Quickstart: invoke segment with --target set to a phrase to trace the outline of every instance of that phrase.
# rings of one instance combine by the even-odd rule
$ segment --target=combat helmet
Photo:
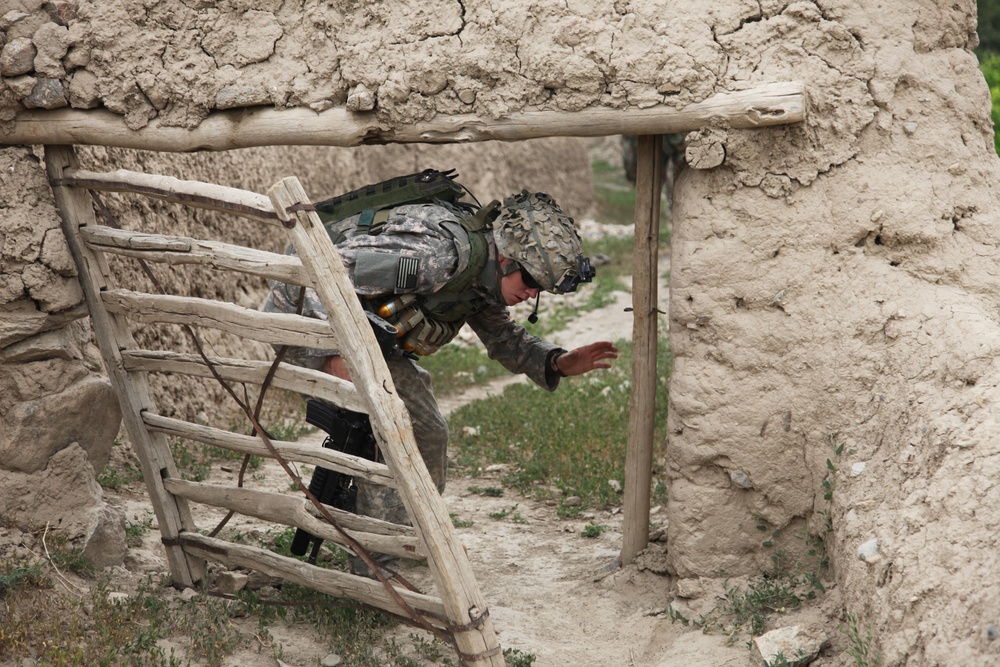
[[[493,233],[499,255],[511,259],[530,275],[541,289],[554,293],[574,292],[581,282],[589,282],[596,273],[589,259],[582,254],[582,244],[571,217],[567,216],[548,193],[523,191],[504,199],[502,211],[493,225]]]

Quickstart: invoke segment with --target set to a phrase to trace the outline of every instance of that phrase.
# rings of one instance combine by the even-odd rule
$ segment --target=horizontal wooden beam
[[[353,384],[325,372],[281,363],[271,381],[272,386],[323,399],[341,407],[357,412],[368,413],[367,403],[357,392]],[[179,373],[202,378],[215,378],[213,372],[199,355],[160,350],[135,349],[122,351],[121,356],[124,369],[131,372]],[[270,371],[271,362],[229,358],[207,355],[218,376],[228,381],[261,385]]]
[[[160,125],[156,121],[139,130],[129,130],[121,116],[106,110],[31,110],[18,114],[9,133],[0,132],[0,144],[17,145],[60,144],[100,145],[149,150],[180,152],[213,151],[272,145],[351,146],[394,143],[461,143],[494,140],[513,141],[553,136],[603,136],[623,134],[645,135],[684,132],[715,124],[736,128],[756,128],[804,121],[806,115],[804,85],[796,81],[764,84],[747,90],[720,93],[680,109],[665,105],[621,109],[598,107],[575,111],[534,111],[515,113],[498,119],[469,114],[439,117],[399,127],[384,127],[374,113],[354,113],[340,107],[317,113],[302,107],[279,109],[265,107],[211,112],[195,129]]]
[[[64,185],[102,191],[135,193],[154,198],[204,209],[222,211],[276,225],[280,224],[270,201],[265,195],[245,190],[209,183],[181,180],[170,176],[144,173],[121,169],[111,172],[96,172],[80,169],[69,169],[53,185]]]
[[[275,440],[273,444],[280,456],[286,460],[328,468],[378,484],[395,488],[397,484],[385,465],[322,446]],[[144,411],[141,418],[151,431],[163,433],[169,436],[193,440],[239,453],[273,458],[263,441],[255,436],[243,435],[224,430],[197,424]]]
[[[240,545],[190,532],[183,532],[177,541],[185,551],[199,557],[233,566],[256,570],[268,575],[281,577],[294,583],[337,597],[349,597],[398,615],[407,614],[378,581],[364,578],[336,570],[322,568],[259,548],[246,545]],[[433,596],[397,588],[397,592],[412,608],[434,614],[424,618],[432,624],[442,628],[445,610],[441,600]]]
[[[339,348],[330,322],[293,314],[264,312],[225,302],[202,298],[152,294],[120,289],[110,289],[101,293],[100,297],[109,312],[126,315],[136,323],[166,323],[214,328],[235,335],[274,345],[286,345],[331,350]]]
[[[341,533],[331,525],[317,518],[309,511],[311,504],[304,498],[246,488],[236,488],[175,479],[164,479],[164,486],[169,492],[194,502],[234,511],[242,515],[304,529],[313,535],[346,547],[351,546]],[[345,530],[349,530],[352,538],[368,550],[411,559],[426,559],[426,553],[412,528],[407,535],[388,535],[365,531],[356,527],[361,523],[358,519],[375,520],[331,507],[326,508]]]
[[[171,265],[203,265],[219,270],[233,271],[296,285],[307,285],[309,280],[297,256],[279,254],[216,241],[195,239],[179,236],[152,234],[128,231],[99,225],[92,226],[88,225],[80,229],[81,236],[91,248],[103,252]]]

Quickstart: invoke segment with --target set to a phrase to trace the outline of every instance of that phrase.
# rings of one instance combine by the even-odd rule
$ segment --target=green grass
[[[597,538],[607,530],[608,526],[601,524],[595,524],[591,522],[586,525],[581,532],[581,537],[591,539]]]
[[[588,506],[603,508],[621,503],[620,493],[610,480],[616,480],[619,489],[624,487],[624,465],[628,428],[628,409],[631,393],[631,344],[619,341],[620,358],[611,370],[563,380],[558,391],[551,393],[530,384],[512,385],[498,398],[468,404],[452,414],[449,421],[456,458],[456,473],[473,476],[492,463],[505,463],[510,467],[501,480],[503,484],[535,498],[566,498],[576,495],[585,501],[582,505],[571,507],[560,504],[559,513],[564,516],[575,515]],[[655,443],[664,443],[670,357],[665,339],[661,341],[658,355],[657,414]]]
[[[881,667],[882,662],[880,652],[873,647],[874,638],[872,629],[869,625],[864,635],[859,628],[859,620],[855,614],[847,614],[847,627],[843,629],[851,645],[846,652],[853,660],[856,667]]]
[[[451,395],[459,393],[473,386],[480,385],[508,373],[504,368],[491,360],[481,348],[453,344],[444,347],[435,354],[420,358],[419,364],[432,374],[436,393],[440,395]]]
[[[596,219],[602,222],[615,224],[628,225],[634,223],[636,195],[634,186],[625,178],[623,170],[602,160],[597,160],[592,163],[592,169],[597,207]],[[670,239],[669,209],[666,199],[661,192],[660,211],[660,243],[668,246]],[[591,244],[587,245],[588,252],[593,252]]]

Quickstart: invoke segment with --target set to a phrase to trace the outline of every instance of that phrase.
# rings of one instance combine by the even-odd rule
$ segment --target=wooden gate
[[[265,195],[232,188],[128,171],[97,173],[80,170],[72,146],[46,146],[46,164],[65,234],[76,263],[105,366],[120,402],[127,431],[139,459],[175,583],[189,587],[204,580],[207,560],[253,569],[336,596],[348,597],[401,617],[450,641],[465,664],[501,667],[504,661],[494,629],[463,546],[457,539],[446,508],[417,449],[410,422],[340,258],[296,177],[283,179]],[[214,378],[225,385],[274,386],[321,398],[345,408],[368,414],[386,463],[380,464],[324,448],[271,440],[243,401],[253,435],[164,416],[147,376],[152,372]],[[296,480],[288,462],[321,466],[398,489],[414,526],[410,528],[340,511],[306,497],[183,480],[177,473],[169,437],[181,437],[238,452],[277,459]],[[297,528],[346,547],[369,560],[368,551],[426,559],[435,580],[436,595],[413,590],[379,574],[379,581],[317,566],[269,551],[200,533],[192,518],[189,503],[201,503]],[[145,293],[115,285],[106,254],[169,264],[193,264],[223,272],[237,272],[314,288],[330,316],[327,322],[291,314],[264,313],[224,301],[161,293]],[[282,229],[297,248],[298,258],[211,240],[126,231],[97,223],[91,191],[127,192],[199,208],[223,211]],[[140,349],[132,328],[157,323],[211,328],[265,343],[341,350],[354,383],[317,371],[261,360],[208,356],[196,341],[197,354],[173,349]]]

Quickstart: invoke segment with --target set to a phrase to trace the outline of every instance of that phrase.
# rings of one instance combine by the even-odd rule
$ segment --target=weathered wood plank
[[[240,545],[186,531],[178,538],[184,550],[200,557],[233,566],[253,569],[269,575],[281,577],[292,582],[330,595],[355,599],[397,615],[404,615],[404,611],[379,582],[338,571],[325,569],[262,549],[245,545]],[[433,625],[443,628],[444,608],[440,601],[432,596],[399,588],[397,593],[413,608],[435,615],[426,619]]]
[[[328,322],[293,314],[263,312],[228,303],[193,297],[150,294],[121,289],[108,289],[101,294],[102,301],[110,312],[126,315],[135,322],[146,323],[165,323],[214,328],[231,334],[274,345],[286,345],[326,349],[338,349],[337,341]]]
[[[323,372],[281,363],[271,381],[272,386],[323,399],[346,409],[367,414],[367,402],[359,396],[353,384]],[[129,371],[138,371],[168,373],[178,373],[196,377],[215,378],[200,355],[179,353],[161,350],[136,349],[121,352],[124,368]],[[228,358],[206,355],[220,377],[228,381],[261,385],[269,372],[272,362]]]
[[[331,525],[318,519],[310,509],[311,503],[304,499],[282,494],[229,486],[207,484],[174,479],[164,480],[164,487],[172,493],[190,501],[234,511],[242,515],[253,517],[270,522],[304,529],[314,535],[343,546],[349,546],[348,541]],[[407,535],[391,535],[368,532],[356,527],[364,523],[358,519],[366,519],[369,523],[376,520],[329,507],[328,511],[345,530],[350,530],[351,537],[367,549],[404,558],[419,559],[427,556],[412,528]]]
[[[396,487],[396,482],[384,464],[318,446],[285,441],[273,440],[275,448],[280,456],[290,461],[329,468],[386,486]],[[240,453],[273,458],[262,440],[255,436],[242,435],[228,431],[164,416],[146,410],[143,414],[143,421],[153,430],[170,436],[190,439]]]
[[[680,109],[663,105],[641,109],[596,107],[573,112],[557,111],[529,111],[498,118],[470,115],[441,116],[399,128],[383,128],[376,114],[359,114],[337,107],[318,114],[306,108],[277,109],[265,108],[211,112],[195,129],[163,126],[155,121],[137,131],[129,129],[121,116],[102,109],[88,111],[66,110],[32,110],[19,113],[10,132],[0,134],[0,145],[69,144],[103,145],[148,150],[183,152],[222,150],[271,145],[353,146],[390,143],[459,143],[494,140],[512,141],[551,136],[603,136],[623,134],[665,134],[690,131],[713,123],[736,128],[756,128],[804,121],[806,116],[805,87],[801,82],[777,82],[739,91],[722,92]]]
[[[629,412],[628,445],[626,455],[622,563],[629,564],[648,543],[652,456],[655,421],[655,396],[657,380],[658,270],[658,251],[662,162],[661,136],[640,136],[638,140],[633,285],[633,339],[632,390]]]
[[[126,323],[111,315],[102,307],[100,294],[110,283],[110,271],[100,254],[90,251],[79,237],[80,226],[95,224],[92,202],[85,191],[54,184],[53,189],[56,206],[62,220],[63,231],[79,272],[80,282],[90,310],[91,320],[109,378],[121,405],[123,420],[140,463],[152,506],[164,538],[172,541],[184,530],[194,530],[195,526],[186,502],[171,495],[163,488],[162,479],[178,474],[164,435],[149,433],[141,419],[141,412],[155,407],[144,374],[127,374],[122,368],[121,350],[136,347]],[[193,586],[205,576],[204,560],[187,556],[178,545],[166,545],[166,554],[171,575],[178,585]],[[49,178],[56,184],[69,168],[76,166],[77,160],[72,146],[45,146],[46,166]]]
[[[428,560],[451,623],[456,626],[479,625],[455,633],[458,649],[465,654],[484,656],[467,664],[503,667],[505,662],[491,621],[463,545],[458,540],[445,505],[432,480],[415,442],[409,418],[382,357],[373,353],[378,347],[370,326],[360,307],[348,274],[316,213],[301,208],[310,201],[298,180],[291,176],[274,185],[268,193],[280,218],[295,222],[289,232],[320,299],[340,335],[342,355],[360,394],[368,398],[371,422],[390,471],[396,478],[405,507],[429,554]]]
[[[222,211],[272,224],[278,224],[277,217],[267,197],[258,193],[209,183],[182,180],[169,176],[130,171],[122,169],[111,172],[96,172],[79,169],[70,169],[62,176],[57,184],[93,190],[132,193],[188,206],[210,210]]]
[[[292,284],[303,285],[305,279],[300,260],[295,256],[269,252],[221,242],[130,231],[97,225],[81,228],[81,235],[92,248],[103,252],[172,265],[197,264],[220,270],[235,271]]]

